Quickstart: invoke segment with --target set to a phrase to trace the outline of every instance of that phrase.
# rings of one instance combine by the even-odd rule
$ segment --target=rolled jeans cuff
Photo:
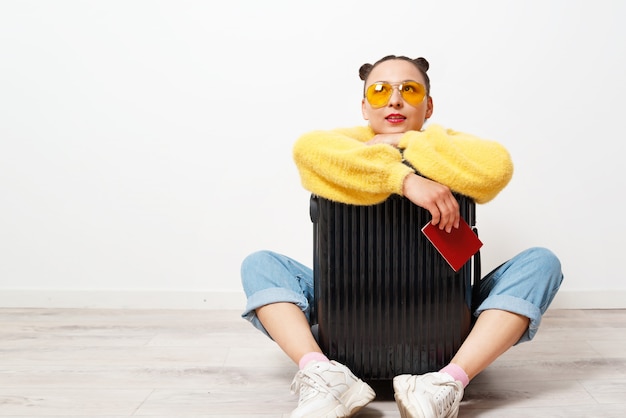
[[[540,308],[527,301],[527,300],[507,295],[494,295],[486,298],[480,305],[474,314],[476,316],[480,315],[484,310],[495,309],[515,313],[526,317],[530,320],[528,328],[516,344],[519,344],[533,339],[540,325],[542,316]]]
[[[263,326],[257,316],[255,311],[256,309],[269,304],[282,302],[296,304],[304,313],[309,321],[309,303],[304,296],[288,289],[280,288],[270,288],[266,289],[260,290],[248,297],[245,310],[241,316],[252,323],[257,328],[263,332],[269,337],[268,333]]]

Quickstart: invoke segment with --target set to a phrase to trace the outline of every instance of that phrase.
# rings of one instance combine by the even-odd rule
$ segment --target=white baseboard
[[[550,307],[552,309],[626,309],[626,290],[606,290],[600,291],[596,290],[592,291],[576,290],[565,290],[561,289],[557,294]]]
[[[131,291],[124,291],[40,290],[11,290],[0,290],[0,308],[87,308],[120,309],[223,309],[242,310],[245,306],[245,296],[243,292],[233,291],[147,291],[143,290]],[[600,291],[575,291],[561,290],[556,296],[550,309],[626,309],[626,290]]]

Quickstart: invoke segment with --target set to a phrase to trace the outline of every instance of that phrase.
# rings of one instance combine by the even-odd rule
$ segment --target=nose
[[[395,108],[396,107],[401,107],[404,103],[400,91],[398,87],[394,86],[392,90],[392,92],[388,105]]]

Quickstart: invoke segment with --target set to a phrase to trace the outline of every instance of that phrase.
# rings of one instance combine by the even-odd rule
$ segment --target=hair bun
[[[359,76],[362,81],[365,81],[371,70],[372,70],[373,66],[372,64],[366,63],[361,66],[359,70]]]
[[[417,58],[412,61],[425,72],[427,72],[429,68],[429,63],[425,58],[421,57]]]

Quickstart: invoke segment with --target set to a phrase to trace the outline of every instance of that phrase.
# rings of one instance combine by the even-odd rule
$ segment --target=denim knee
[[[549,306],[561,285],[563,278],[560,261],[553,252],[545,248],[535,247],[522,252],[487,275],[481,283],[481,302],[475,315],[479,315],[483,311],[489,309],[499,309],[523,315],[530,319],[529,327],[518,343],[531,340],[537,331],[543,315]]]
[[[303,311],[308,319],[314,293],[312,270],[300,263],[286,256],[271,251],[261,250],[248,255],[241,264],[241,275],[242,285],[247,298],[246,308],[242,315],[243,318],[248,320],[256,327],[268,334],[258,319],[255,312],[257,308],[273,303],[283,302],[294,303]]]

